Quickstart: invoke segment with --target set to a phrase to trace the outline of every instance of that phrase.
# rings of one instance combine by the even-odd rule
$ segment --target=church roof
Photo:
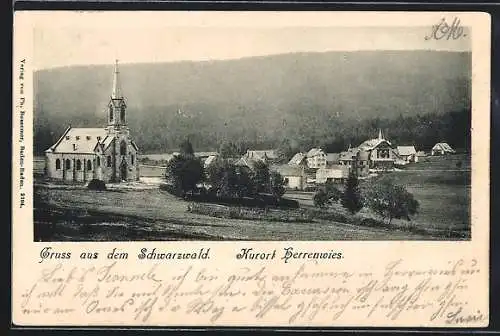
[[[84,154],[88,153],[92,154],[98,141],[105,139],[107,135],[106,128],[73,128],[69,127],[55,144],[48,149],[51,151],[57,153],[75,153]]]
[[[385,142],[386,143],[390,146],[392,147],[391,143],[387,140],[383,139],[378,138],[380,139],[372,139],[364,141],[361,145],[358,146],[358,148],[365,150],[370,150],[375,148],[380,145],[380,144]]]
[[[101,142],[102,148],[103,150],[107,149],[113,141],[115,139],[112,136],[106,135],[106,137],[102,139],[101,138],[100,144]]]

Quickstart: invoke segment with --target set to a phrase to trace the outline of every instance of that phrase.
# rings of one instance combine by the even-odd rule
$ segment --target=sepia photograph
[[[34,28],[34,234],[34,241],[234,240],[469,240],[471,236],[470,204],[471,172],[471,46],[468,28],[456,20],[441,23],[455,28],[445,35],[428,27],[214,27],[167,27],[160,29],[69,27],[64,30]]]
[[[486,327],[489,322],[489,193],[490,117],[490,22],[486,13],[442,12],[257,12],[25,11],[16,15],[14,24],[13,93],[12,321],[16,326],[95,327],[145,326],[194,328],[217,327],[428,327],[453,328]]]

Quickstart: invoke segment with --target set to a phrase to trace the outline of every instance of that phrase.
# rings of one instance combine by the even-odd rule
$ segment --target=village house
[[[402,161],[407,164],[408,163],[414,163],[418,162],[418,159],[417,152],[414,146],[397,146],[397,152]]]
[[[307,166],[306,154],[300,152],[298,153],[297,153],[292,157],[288,163],[289,165],[296,166]]]
[[[278,159],[278,153],[274,150],[247,150],[247,152],[243,155],[243,159],[244,158],[252,160],[258,160],[266,162],[264,163],[269,163],[273,162]]]
[[[440,143],[435,144],[431,151],[431,155],[433,156],[442,155],[453,154],[456,152],[455,151],[448,143],[444,142],[440,142]]]
[[[349,171],[352,170],[355,172],[358,177],[363,177],[369,175],[370,163],[370,154],[368,151],[357,148],[349,148],[348,150],[340,153],[339,164],[342,166],[348,167]]]
[[[69,126],[55,144],[45,151],[47,178],[75,182],[84,182],[97,179],[107,182],[135,181],[139,179],[139,166],[137,158],[139,150],[132,138],[127,123],[126,110],[127,106],[126,100],[122,94],[117,60],[114,70],[112,93],[107,108],[107,126],[100,128],[74,128]]]
[[[322,168],[326,167],[326,155],[324,151],[322,149],[318,148],[312,148],[307,152],[306,157],[307,166],[310,168],[319,169],[317,168]]]
[[[323,168],[319,168],[316,172],[316,184],[323,184],[328,182],[339,183],[344,183],[347,178],[349,174],[350,167],[343,165],[334,165]]]
[[[379,130],[378,138],[367,140],[355,148],[350,148],[346,151],[340,153],[339,164],[349,167],[355,171],[358,176],[367,176],[370,171],[393,170],[395,165],[395,162],[400,159],[396,149],[392,148],[391,143],[382,136],[382,132]]]
[[[383,137],[381,130],[379,130],[378,138],[367,140],[360,145],[358,147],[360,151],[368,152],[369,169],[374,170],[390,170],[394,169],[394,163],[397,158],[397,153],[392,147],[391,143]]]
[[[326,153],[326,162],[327,166],[338,165],[340,162],[340,153]]]
[[[216,154],[209,155],[209,156],[205,158],[201,158],[203,164],[205,169],[206,169],[217,162],[220,158],[219,154],[215,153]]]
[[[306,186],[307,174],[306,169],[304,166],[284,164],[285,165],[280,165],[272,168],[272,170],[276,171],[281,174],[285,182],[285,188],[290,189],[303,190]]]

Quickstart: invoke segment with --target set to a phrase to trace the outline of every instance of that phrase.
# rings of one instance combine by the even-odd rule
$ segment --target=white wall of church
[[[87,182],[96,177],[95,166],[95,154],[74,154],[52,153],[47,153],[46,158],[46,169],[48,178],[74,182]]]

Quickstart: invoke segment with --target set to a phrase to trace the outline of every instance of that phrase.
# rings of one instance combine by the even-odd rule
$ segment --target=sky
[[[382,27],[378,26],[333,26],[325,24],[304,23],[296,22],[292,25],[264,24],[257,20],[246,24],[240,24],[236,21],[223,24],[208,24],[202,20],[179,24],[159,24],[137,23],[118,20],[114,17],[106,24],[106,16],[100,16],[98,21],[86,20],[66,21],[40,22],[34,23],[33,36],[33,61],[35,69],[41,69],[73,65],[100,64],[112,64],[116,58],[123,63],[168,62],[187,60],[197,61],[235,59],[246,57],[298,52],[352,51],[359,50],[434,50],[469,51],[471,47],[470,34],[460,39],[425,40],[431,31],[433,25],[399,26]],[[464,31],[468,32],[467,26]]]

